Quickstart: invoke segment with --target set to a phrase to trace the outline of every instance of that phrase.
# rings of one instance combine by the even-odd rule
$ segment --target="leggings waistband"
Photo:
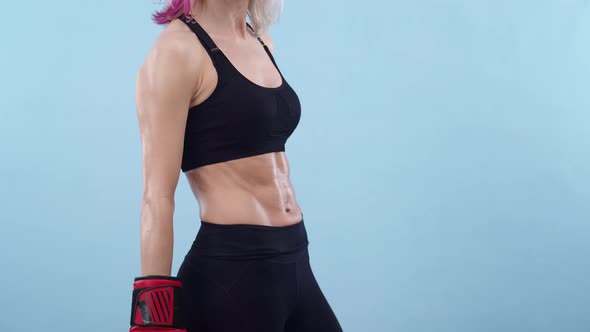
[[[269,226],[246,224],[216,224],[201,220],[201,226],[187,256],[195,257],[200,256],[228,259],[256,259],[285,257],[293,254],[297,254],[306,249],[309,243],[303,219],[299,223],[285,226]]]

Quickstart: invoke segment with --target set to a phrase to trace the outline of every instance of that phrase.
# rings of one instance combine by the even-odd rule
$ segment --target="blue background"
[[[297,1],[287,1],[281,22],[271,29],[277,62],[301,99],[304,112],[298,129],[287,145],[297,197],[306,215],[314,272],[346,331],[462,332],[590,331],[590,2],[586,0],[520,1]],[[0,68],[0,219],[0,331],[127,331],[132,278],[139,274],[139,221],[141,186],[141,152],[134,100],[134,76],[161,27],[151,24],[149,14],[160,6],[150,1],[10,1],[2,4]],[[183,175],[176,194],[174,273],[188,249],[198,228],[198,208]]]

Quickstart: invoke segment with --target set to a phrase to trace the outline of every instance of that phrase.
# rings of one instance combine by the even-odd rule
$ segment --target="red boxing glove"
[[[130,332],[187,332],[182,323],[182,317],[180,309],[180,292],[182,287],[182,283],[178,278],[169,276],[159,276],[155,275],[134,278],[130,326]]]

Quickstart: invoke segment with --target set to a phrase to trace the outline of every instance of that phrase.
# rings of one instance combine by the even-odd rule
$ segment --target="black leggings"
[[[308,240],[303,220],[296,224],[278,227],[251,225],[221,225],[202,221],[197,236],[178,271],[178,276],[183,283],[182,304],[183,315],[189,332],[341,332],[342,328],[318,285],[310,267],[308,251]]]

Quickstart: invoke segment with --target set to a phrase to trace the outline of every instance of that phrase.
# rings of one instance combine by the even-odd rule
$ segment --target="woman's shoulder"
[[[176,19],[166,26],[157,36],[149,50],[142,67],[156,67],[168,69],[173,72],[177,72],[192,77],[200,71],[204,62],[203,59],[207,56],[205,51],[201,46],[193,32],[182,22]]]
[[[153,52],[159,52],[176,57],[180,60],[194,59],[198,54],[194,54],[201,48],[197,38],[191,30],[182,22],[178,19],[175,19],[161,31],[155,40],[150,51]]]
[[[136,79],[137,94],[144,103],[151,102],[155,104],[172,104],[177,100],[187,100],[193,95],[200,77],[203,73],[203,60],[207,55],[204,50],[199,50],[200,44],[189,28],[183,29],[180,21],[174,20],[161,31],[153,43],[138,71]],[[201,57],[201,52],[205,53]]]

